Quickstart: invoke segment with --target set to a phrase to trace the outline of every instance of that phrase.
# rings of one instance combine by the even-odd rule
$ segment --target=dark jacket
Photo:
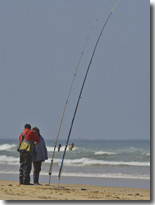
[[[32,161],[44,161],[48,159],[48,155],[47,150],[45,143],[45,142],[42,136],[41,135],[39,136],[40,140],[39,144],[35,145],[34,152],[32,157]]]

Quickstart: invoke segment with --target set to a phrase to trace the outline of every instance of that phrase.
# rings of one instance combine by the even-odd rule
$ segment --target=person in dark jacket
[[[20,152],[20,160],[19,177],[19,183],[22,184],[26,185],[30,185],[30,174],[32,166],[32,151],[30,152]],[[38,143],[40,142],[40,138],[31,130],[31,125],[29,124],[25,124],[24,129],[24,130],[19,137],[19,147],[22,141],[23,141],[27,143],[31,144],[32,150],[33,148],[33,142]],[[21,138],[24,136],[24,139]]]
[[[43,162],[48,159],[48,155],[47,150],[44,139],[43,138],[40,134],[40,130],[36,127],[35,126],[32,130],[36,133],[35,134],[39,136],[40,140],[40,142],[36,145],[35,146],[32,158],[33,164],[33,169],[34,167],[33,173],[34,185],[40,185],[39,182],[39,175],[41,170],[42,162]]]

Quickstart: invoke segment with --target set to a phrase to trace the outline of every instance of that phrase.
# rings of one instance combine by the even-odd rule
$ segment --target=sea
[[[51,179],[49,175],[49,169],[51,161],[52,154],[54,149],[55,142],[49,139],[45,140],[48,152],[48,159],[42,165],[42,169],[40,175],[40,182],[49,184],[50,179],[50,184],[55,183],[82,184],[97,185],[106,186],[121,187],[144,188],[150,188],[150,140],[87,140],[81,139],[72,141],[68,144],[74,143],[76,145],[71,152],[68,148],[65,157],[61,177],[59,182],[57,178],[59,171],[65,146],[65,141],[63,140],[60,142],[62,146],[59,152],[56,148],[51,177]],[[0,139],[0,180],[14,180],[18,181],[19,175],[19,154],[17,151],[18,143],[18,139]],[[31,176],[31,182],[33,179],[33,169],[32,167]]]

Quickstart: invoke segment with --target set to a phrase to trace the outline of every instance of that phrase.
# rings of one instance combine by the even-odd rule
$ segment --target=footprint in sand
[[[99,192],[100,191],[95,191],[92,193],[98,194]]]
[[[12,184],[7,185],[10,186],[12,186]]]
[[[117,199],[120,199],[120,197],[116,196]]]

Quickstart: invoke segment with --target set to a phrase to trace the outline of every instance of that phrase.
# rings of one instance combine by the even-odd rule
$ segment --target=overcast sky
[[[55,139],[56,137],[66,99],[76,66],[87,38],[90,35],[89,41],[84,53],[71,94],[65,115],[64,121],[60,135],[60,139],[66,139],[67,137],[74,111],[86,70],[96,42],[102,27],[110,12],[118,0],[17,0],[0,0],[0,93],[1,97],[0,116],[0,138],[17,138],[22,131],[25,123],[29,123],[33,126],[38,126],[44,138],[48,138]],[[72,139],[82,138],[93,139],[149,139],[150,135],[150,2],[147,0],[121,0],[117,7],[110,18],[98,45],[87,79],[77,113],[71,136]],[[97,19],[96,25],[92,32],[92,26]]]

